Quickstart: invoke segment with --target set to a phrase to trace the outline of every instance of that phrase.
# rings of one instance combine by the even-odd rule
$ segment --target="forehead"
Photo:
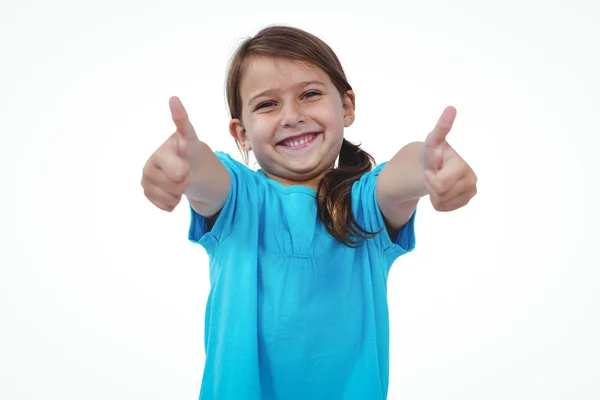
[[[310,64],[298,61],[284,59],[263,57],[254,57],[249,59],[241,82],[240,91],[242,99],[246,99],[257,93],[269,90],[277,90],[284,91],[292,88],[297,84],[301,82],[314,81],[320,81],[328,85],[332,85],[330,78],[322,69]]]

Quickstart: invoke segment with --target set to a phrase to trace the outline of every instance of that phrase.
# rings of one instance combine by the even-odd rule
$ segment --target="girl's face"
[[[342,144],[344,128],[350,126],[354,119],[354,94],[350,91],[342,98],[326,73],[315,66],[288,60],[263,57],[256,57],[249,60],[241,83],[240,92],[242,104],[241,120],[233,119],[230,123],[230,131],[245,151],[253,151],[260,166],[268,176],[286,185],[298,184],[316,188],[323,174],[334,165]]]

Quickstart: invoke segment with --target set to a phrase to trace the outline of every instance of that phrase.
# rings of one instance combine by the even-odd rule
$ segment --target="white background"
[[[479,176],[479,195],[465,208],[449,214],[436,213],[426,198],[419,209],[416,251],[399,259],[390,275],[391,348],[390,399],[586,399],[600,399],[600,289],[598,163],[600,124],[600,49],[599,6],[593,1],[482,1],[365,3],[312,1],[283,2],[119,1],[2,1],[0,11],[0,203],[0,399],[197,399],[202,376],[204,307],[209,288],[207,258],[202,248],[187,241],[189,214],[185,205],[168,214],[153,207],[144,197],[139,182],[144,161],[173,131],[167,101],[173,94],[181,97],[201,138],[217,149],[239,156],[227,129],[224,83],[226,64],[239,40],[270,24],[282,23],[300,27],[322,37],[338,53],[357,95],[357,121],[346,133],[382,162],[411,140],[423,140],[447,104],[458,108],[458,118],[448,139]]]

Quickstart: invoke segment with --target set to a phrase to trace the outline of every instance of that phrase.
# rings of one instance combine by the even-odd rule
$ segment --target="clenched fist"
[[[456,116],[456,108],[449,107],[444,110],[435,127],[425,140],[421,159],[425,174],[425,183],[429,193],[432,204],[437,211],[453,211],[466,205],[477,193],[477,178],[473,170],[468,164],[450,145],[446,139],[451,129]]]
[[[170,212],[177,206],[189,186],[192,174],[196,169],[200,152],[201,143],[188,117],[187,113],[180,100],[176,97],[172,97],[169,102],[172,118],[177,130],[153,153],[144,166],[141,183],[146,197],[160,209]]]

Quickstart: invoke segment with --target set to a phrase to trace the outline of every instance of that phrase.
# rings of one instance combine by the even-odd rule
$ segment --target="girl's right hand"
[[[188,117],[187,113],[180,100],[176,97],[172,97],[169,102],[172,118],[177,130],[148,158],[143,170],[143,174],[141,182],[146,197],[160,209],[170,212],[179,204],[192,179],[192,174],[196,169],[200,152],[201,143]]]

